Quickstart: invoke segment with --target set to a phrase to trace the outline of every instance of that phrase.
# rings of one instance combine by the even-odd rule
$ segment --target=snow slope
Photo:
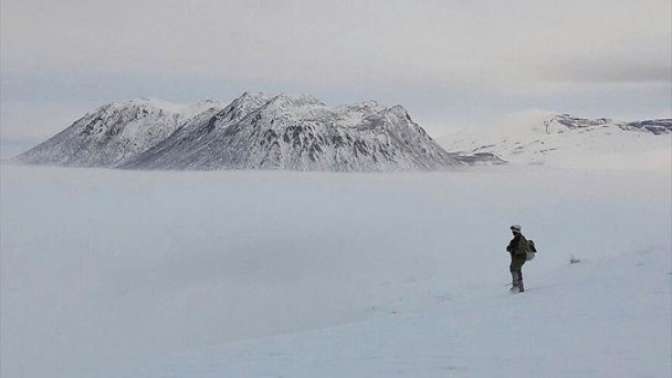
[[[0,376],[5,377],[329,377],[443,377],[606,377],[621,376],[662,377],[670,375],[671,260],[671,175],[633,171],[586,172],[539,167],[483,167],[447,172],[391,174],[354,174],[254,171],[178,172],[55,168],[5,165],[0,166],[0,305]],[[512,223],[521,223],[526,235],[536,241],[540,255],[524,268],[528,293],[517,295],[508,294],[508,256],[504,250]],[[569,265],[571,255],[583,262]]]
[[[672,169],[672,120],[654,120],[634,122],[622,122],[604,118],[598,119],[577,118],[570,115],[541,112],[515,114],[506,118],[497,126],[478,131],[462,131],[440,138],[439,141],[446,150],[464,153],[488,152],[496,155],[513,164],[540,165],[565,168],[611,169],[619,169],[653,171],[666,171]]]
[[[455,297],[438,295],[436,305],[422,313],[399,313],[394,311],[378,314],[363,322],[292,334],[286,334],[219,345],[171,356],[151,364],[139,364],[129,370],[141,376],[220,377],[259,377],[276,376],[301,377],[546,377],[666,377],[672,373],[670,326],[671,273],[668,250],[644,250],[587,263],[561,266],[545,275],[531,274],[530,279],[537,284],[523,295],[507,295],[497,286]]]

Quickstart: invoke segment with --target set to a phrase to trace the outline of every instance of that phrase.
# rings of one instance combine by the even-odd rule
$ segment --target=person
[[[513,237],[506,249],[510,253],[511,257],[510,271],[512,276],[512,291],[524,292],[524,288],[522,272],[522,267],[526,261],[529,248],[527,240],[522,234],[522,227],[519,225],[513,225],[510,227]]]

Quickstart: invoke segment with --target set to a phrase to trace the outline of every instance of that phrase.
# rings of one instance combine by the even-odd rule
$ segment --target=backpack
[[[526,255],[526,261],[533,260],[537,252],[535,244],[533,240],[527,240],[528,244],[528,251]]]

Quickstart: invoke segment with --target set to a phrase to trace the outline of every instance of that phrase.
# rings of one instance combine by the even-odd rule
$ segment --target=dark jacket
[[[513,256],[519,256],[521,257],[526,256],[529,249],[528,243],[526,239],[521,233],[516,234],[507,247],[507,251]]]

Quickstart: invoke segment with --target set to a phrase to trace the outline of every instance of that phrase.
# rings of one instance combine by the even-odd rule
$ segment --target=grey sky
[[[314,94],[329,103],[347,103],[371,98],[387,104],[402,103],[431,133],[439,135],[455,127],[477,127],[507,113],[537,108],[589,116],[608,116],[627,119],[672,116],[672,9],[671,0],[497,1],[302,1],[126,0],[106,1],[62,0],[1,0],[2,132],[3,140],[37,140],[67,126],[77,115],[105,102],[143,96],[188,102],[210,97],[229,100],[244,90]]]

